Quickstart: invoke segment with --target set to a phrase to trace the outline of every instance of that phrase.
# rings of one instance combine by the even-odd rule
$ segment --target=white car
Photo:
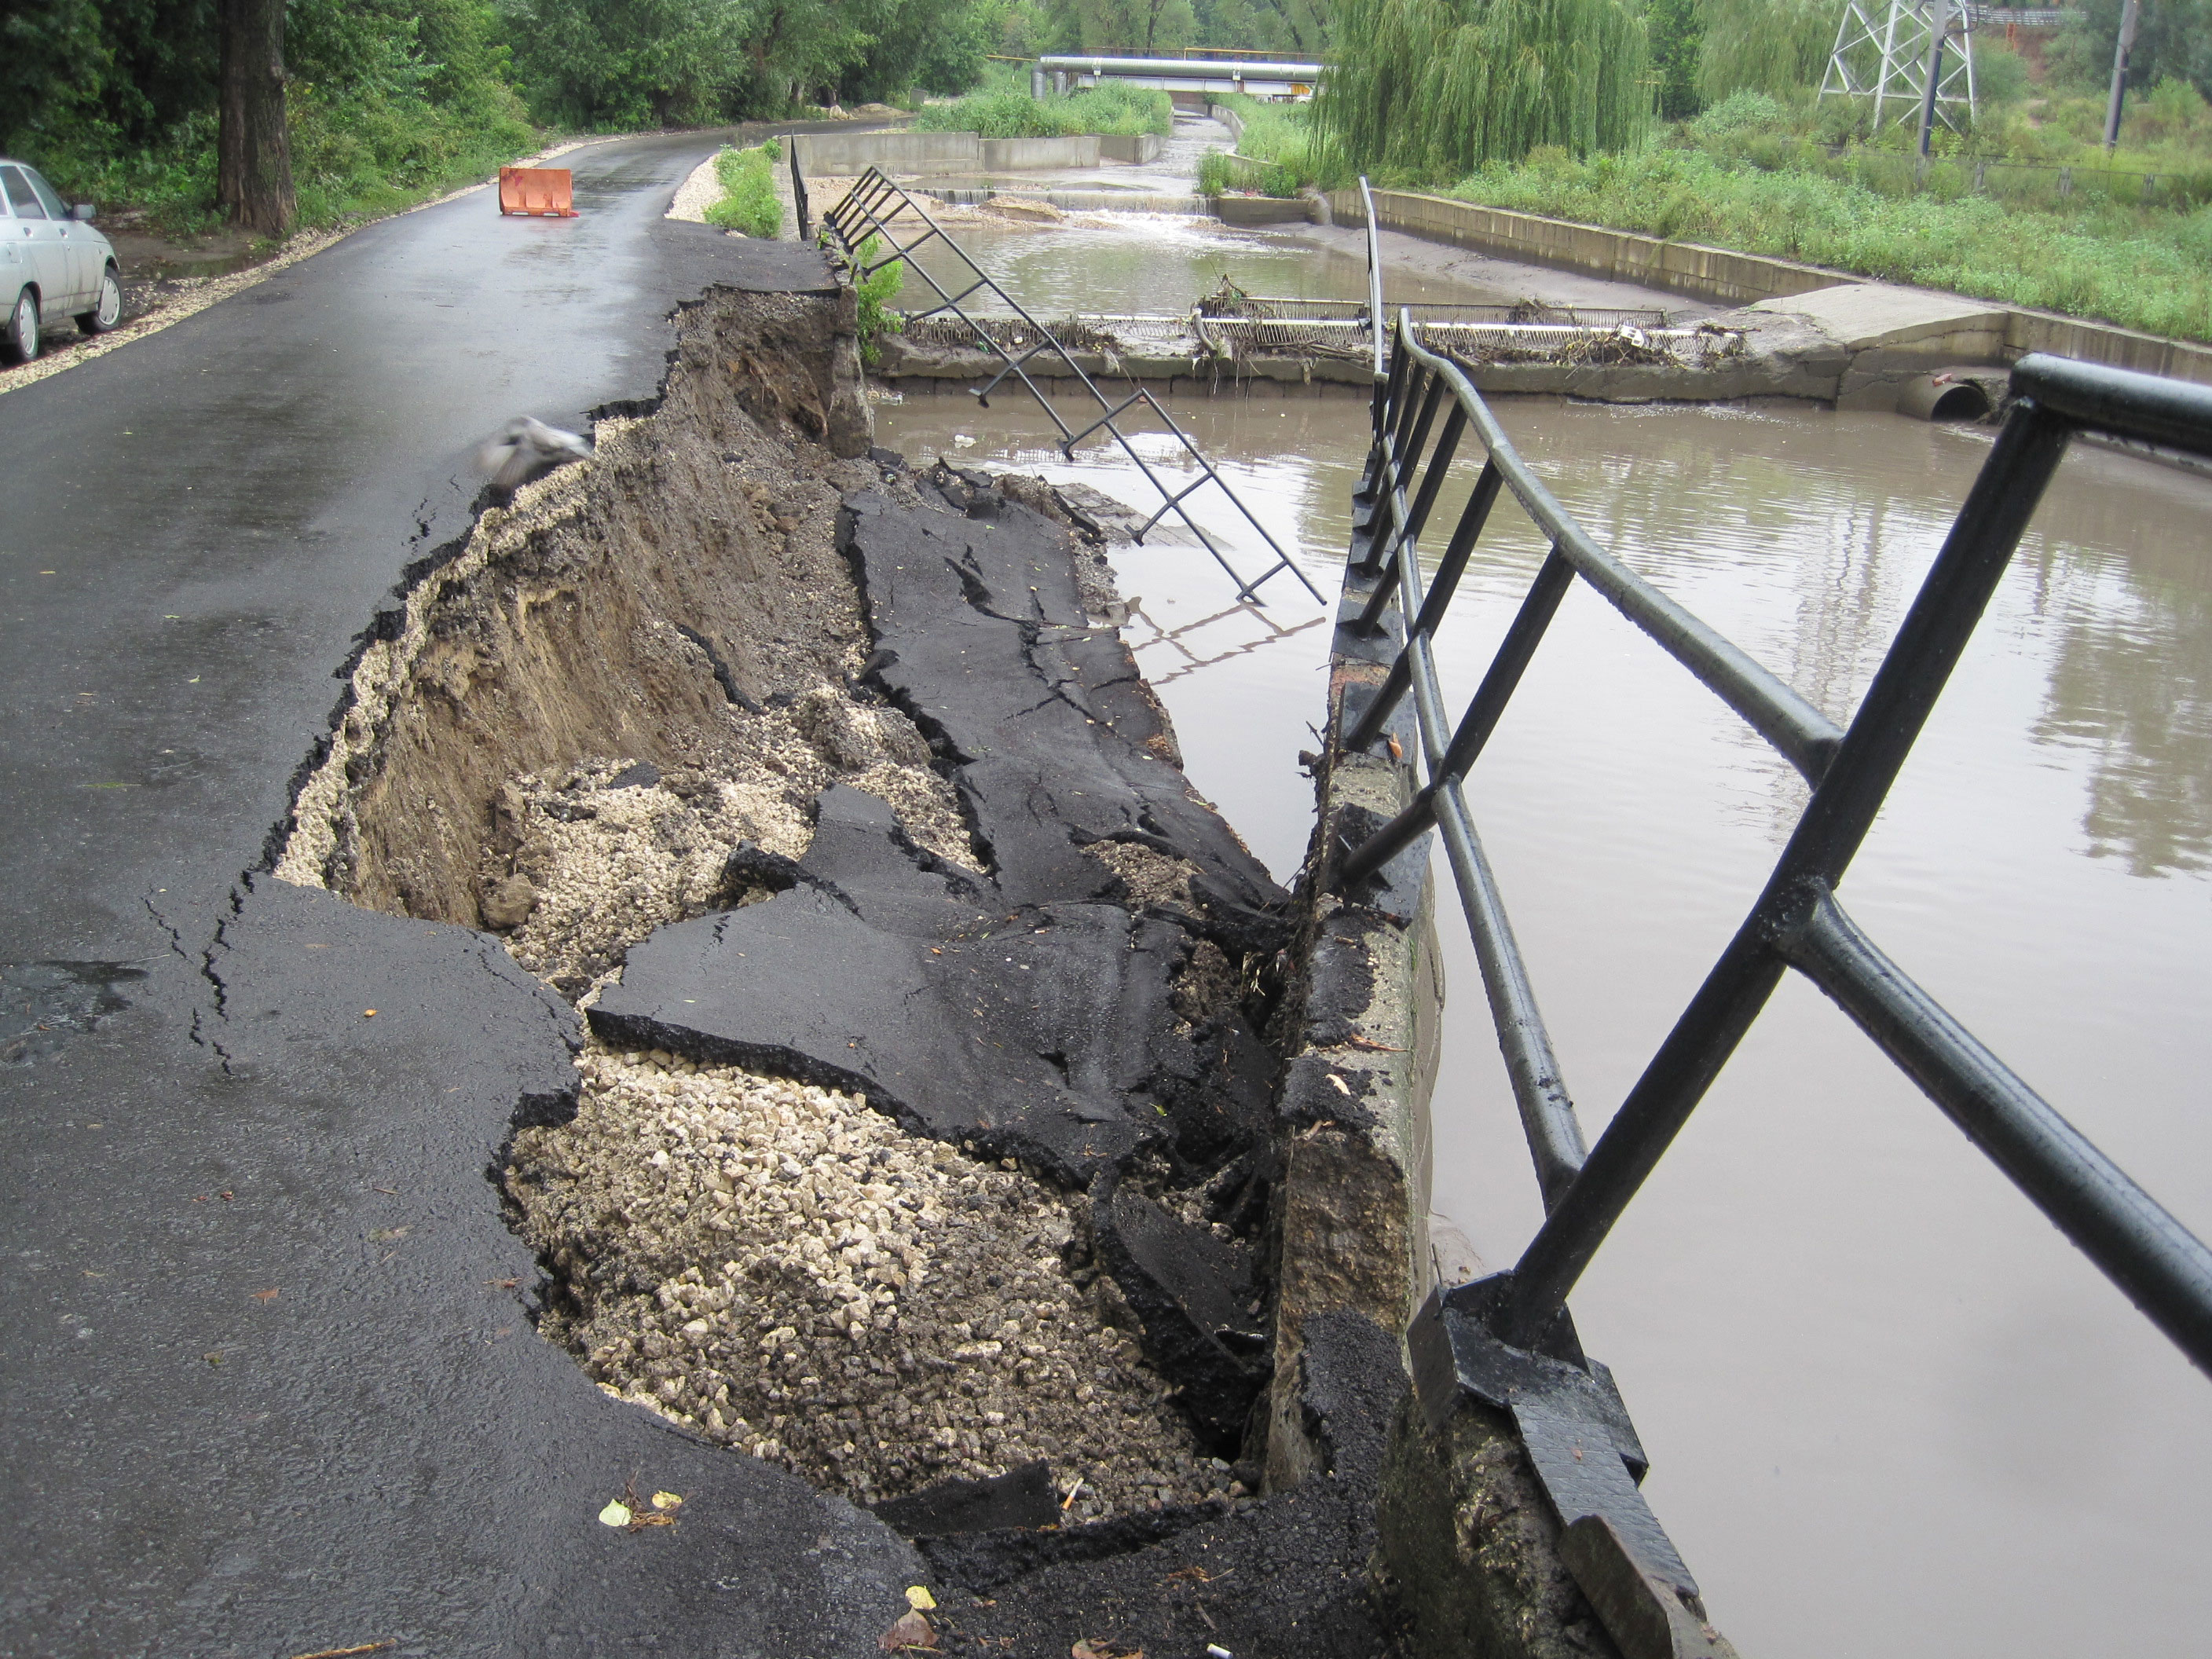
[[[17,361],[28,362],[38,356],[45,326],[71,318],[88,336],[112,330],[121,319],[123,298],[113,246],[90,222],[95,210],[88,204],[68,210],[44,179],[26,163],[0,157],[0,303],[7,306],[4,341]]]

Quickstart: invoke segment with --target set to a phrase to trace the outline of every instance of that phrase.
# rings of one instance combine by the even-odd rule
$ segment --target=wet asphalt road
[[[785,1475],[688,1440],[602,1395],[527,1322],[532,1261],[501,1223],[486,1170],[518,1114],[559,1109],[574,1019],[482,935],[384,915],[251,874],[338,696],[338,673],[412,562],[465,532],[477,486],[466,451],[515,413],[580,427],[592,409],[653,395],[671,342],[670,308],[714,280],[761,289],[823,286],[818,256],[662,220],[672,190],[717,141],[699,134],[614,143],[574,154],[579,219],[501,221],[487,191],[378,225],[166,331],[0,398],[0,1379],[8,1431],[0,1455],[0,1655],[289,1655],[383,1641],[387,1653],[872,1653],[916,1564],[889,1532]],[[625,1534],[594,1519],[630,1478],[689,1498],[678,1528]]]

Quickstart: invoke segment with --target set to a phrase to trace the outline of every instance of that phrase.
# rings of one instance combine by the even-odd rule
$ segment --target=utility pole
[[[1917,140],[1917,154],[1924,163],[1929,155],[1940,83],[1942,58],[1948,23],[1948,0],[1932,0],[1929,39]]]
[[[2140,0],[2125,0],[2117,41],[2103,146],[2108,153],[2116,148],[2122,116],[2125,82],[2131,51],[2138,30]]]

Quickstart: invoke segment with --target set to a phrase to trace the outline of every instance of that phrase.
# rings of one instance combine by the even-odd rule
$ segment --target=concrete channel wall
[[[790,140],[800,172],[806,177],[855,175],[875,165],[893,173],[945,173],[977,170],[981,165],[981,138],[975,132],[942,132],[902,130],[794,135]]]
[[[1110,135],[1099,137],[1097,141],[1100,157],[1105,161],[1130,164],[1146,164],[1158,159],[1164,149],[1165,141],[1160,135],[1151,133],[1131,135]]]
[[[1827,268],[1573,222],[1413,192],[1377,191],[1373,193],[1379,225],[1430,240],[1737,306],[1804,295],[1867,279]],[[2039,350],[2202,383],[2212,383],[2212,348],[2056,313],[2003,307],[2007,318],[2000,354],[2006,362]],[[1332,191],[1327,198],[1339,223],[1364,222],[1358,191]]]

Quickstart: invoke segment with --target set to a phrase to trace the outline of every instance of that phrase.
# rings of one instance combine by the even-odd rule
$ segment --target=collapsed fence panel
[[[1111,399],[1057,337],[997,285],[903,189],[872,166],[822,221],[861,280],[896,263],[921,277],[938,303],[909,316],[917,322],[946,316],[965,326],[980,347],[1001,365],[986,385],[970,391],[986,410],[992,393],[1011,376],[1029,392],[1054,425],[1061,454],[1072,459],[1075,445],[1097,432],[1107,434],[1160,497],[1162,504],[1136,540],[1172,513],[1237,585],[1238,599],[1258,604],[1260,587],[1286,571],[1319,602],[1321,592],[1149,389],[1139,386],[1126,399]],[[1200,526],[1185,505],[1186,499],[1208,485],[1218,490],[1265,543],[1274,561],[1249,580],[1232,563],[1216,537]],[[1142,455],[1120,422],[1133,413],[1153,416],[1196,477],[1180,487],[1164,477]],[[1082,427],[1073,426],[1029,372],[1028,364],[1041,356],[1057,356],[1098,412]],[[964,307],[980,294],[1005,308],[1027,330],[1019,344],[1005,343]],[[933,242],[958,270],[951,292],[913,255]]]

